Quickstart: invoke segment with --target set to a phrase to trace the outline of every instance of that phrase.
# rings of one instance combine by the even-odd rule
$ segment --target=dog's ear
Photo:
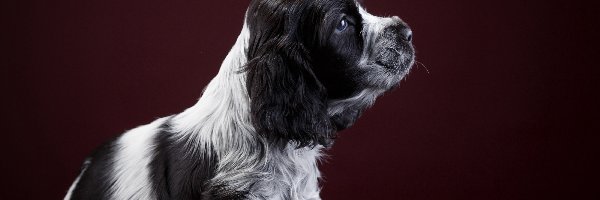
[[[272,142],[284,142],[293,141],[300,147],[321,144],[326,146],[330,143],[333,132],[333,128],[327,113],[327,95],[325,89],[313,74],[307,52],[301,45],[292,41],[271,41],[272,45],[262,46],[269,49],[265,52],[259,53],[247,63],[247,87],[250,97],[252,120],[257,132]],[[280,45],[286,42],[290,45]]]
[[[310,54],[304,45],[300,34],[297,15],[289,15],[290,12],[299,12],[287,8],[299,9],[295,7],[278,5],[286,2],[272,1],[254,1],[248,12],[247,22],[250,33],[247,52],[248,62],[245,67],[247,74],[247,88],[250,99],[252,123],[258,133],[273,143],[286,143],[290,141],[295,142],[299,147],[312,146],[319,144],[327,146],[331,143],[335,128],[327,112],[327,93],[325,88],[318,80],[313,72]]]

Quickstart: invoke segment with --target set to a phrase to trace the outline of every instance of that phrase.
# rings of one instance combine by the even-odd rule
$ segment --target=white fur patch
[[[113,199],[143,199],[148,200],[155,199],[155,192],[153,191],[150,179],[149,165],[152,159],[154,143],[153,140],[159,127],[166,121],[166,117],[154,121],[150,124],[141,126],[131,130],[119,137],[116,143],[116,154],[113,160],[114,163],[111,175],[111,181],[115,183],[111,188],[111,195]]]
[[[205,151],[212,147],[221,148],[229,148],[228,144],[233,134],[237,134],[236,137],[254,137],[244,133],[250,132],[252,128],[249,124],[249,98],[245,86],[245,73],[241,73],[242,67],[246,62],[246,48],[249,37],[248,28],[244,25],[242,32],[238,38],[236,43],[227,56],[222,64],[219,72],[215,78],[206,87],[202,96],[196,104],[182,113],[177,115],[173,119],[173,128],[193,149],[200,148]]]

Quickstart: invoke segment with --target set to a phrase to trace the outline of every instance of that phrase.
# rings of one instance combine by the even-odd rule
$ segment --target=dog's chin
[[[366,88],[386,91],[398,86],[400,82],[410,71],[414,62],[414,58],[410,57],[410,58],[398,60],[391,61],[387,61],[383,60],[374,62],[369,64],[369,68],[376,69],[370,72],[363,74]]]
[[[398,79],[398,78],[402,79],[409,71],[414,61],[411,59],[404,59],[401,61],[395,61],[397,60],[389,61],[376,61],[375,63],[378,67],[383,69],[383,75],[387,77],[383,77],[385,78]]]

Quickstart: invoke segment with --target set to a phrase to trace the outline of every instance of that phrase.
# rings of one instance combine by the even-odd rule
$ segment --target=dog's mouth
[[[380,67],[384,68],[386,72],[393,74],[400,74],[401,71],[405,71],[407,67],[406,66],[396,62],[391,62],[387,61],[383,60],[385,61],[376,61],[375,64],[380,66]]]
[[[404,74],[409,70],[412,65],[414,61],[414,55],[412,47],[405,47],[401,46],[399,47],[385,47],[377,54],[376,60],[373,64],[377,65],[384,69],[388,73],[395,75],[400,75]]]
[[[401,80],[408,74],[414,62],[415,57],[412,45],[408,44],[399,44],[397,45],[393,45],[381,47],[371,55],[371,60],[367,61],[365,67],[358,71],[357,77],[360,77],[361,85],[367,88],[373,88],[387,90],[396,87]]]

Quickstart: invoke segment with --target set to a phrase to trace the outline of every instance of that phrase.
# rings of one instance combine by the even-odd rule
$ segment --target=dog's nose
[[[406,23],[402,21],[399,17],[395,16],[391,18],[393,22],[387,29],[386,32],[390,32],[397,35],[396,36],[397,38],[405,42],[411,42],[413,37],[413,33]]]
[[[390,26],[384,31],[391,38],[396,38],[398,42],[411,42],[413,37],[413,35],[412,31],[409,27],[402,24],[398,24]]]
[[[404,41],[411,42],[412,40],[412,30],[409,28],[404,26],[401,30],[400,32],[401,36],[401,37]]]

